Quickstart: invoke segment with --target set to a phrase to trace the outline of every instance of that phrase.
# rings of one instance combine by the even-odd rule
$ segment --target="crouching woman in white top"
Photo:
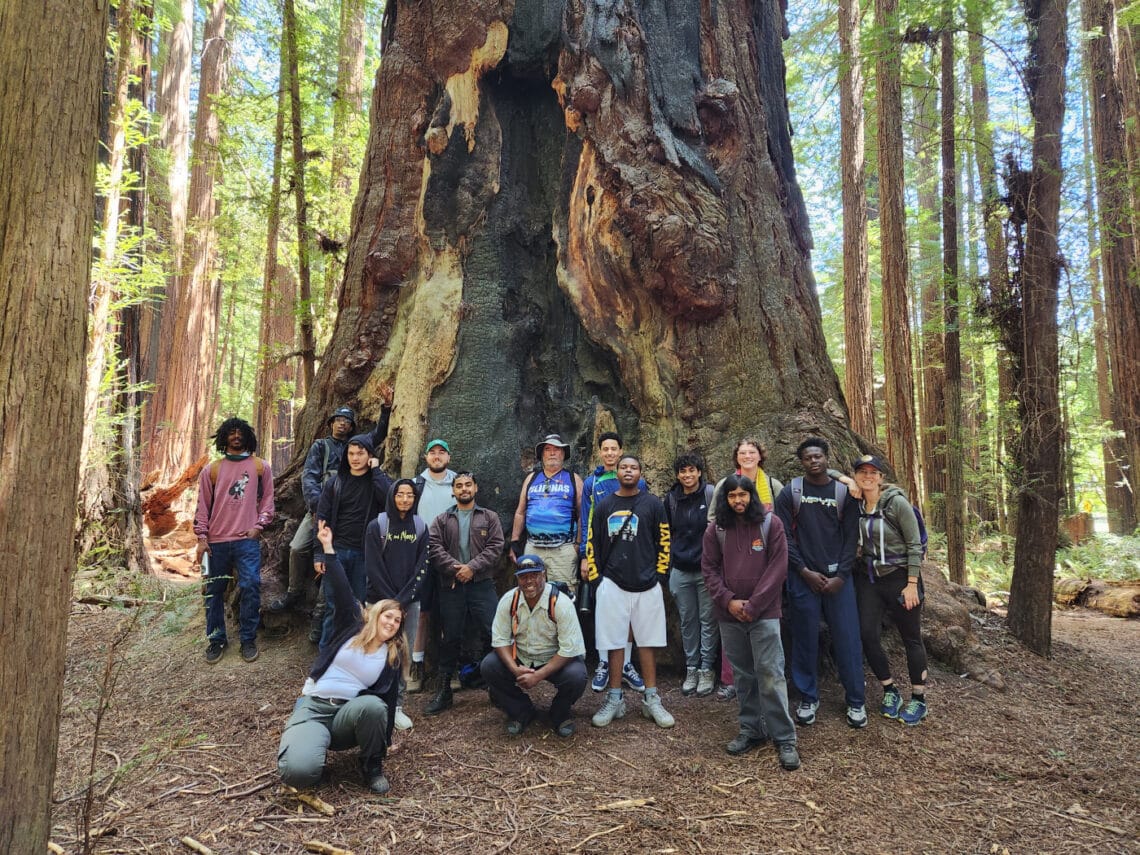
[[[376,794],[385,794],[390,788],[382,767],[393,728],[393,717],[403,664],[406,660],[406,643],[400,630],[404,614],[397,600],[386,599],[362,609],[332,548],[333,532],[322,520],[317,535],[325,555],[326,587],[335,603],[335,620],[328,648],[318,654],[281,738],[278,754],[278,770],[283,782],[294,787],[311,787],[320,780],[328,752],[360,747],[359,764],[365,785]]]

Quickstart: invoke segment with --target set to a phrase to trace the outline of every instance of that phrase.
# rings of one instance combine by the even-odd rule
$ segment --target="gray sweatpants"
[[[298,699],[281,738],[278,754],[278,770],[283,783],[299,788],[312,786],[319,782],[324,767],[327,752],[360,748],[362,763],[382,759],[385,753],[388,716],[389,712],[385,701],[374,695],[362,695],[336,706],[314,696],[303,696]]]

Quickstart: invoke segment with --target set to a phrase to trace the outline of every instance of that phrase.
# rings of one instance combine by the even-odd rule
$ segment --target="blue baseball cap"
[[[863,455],[855,461],[855,471],[864,466],[870,466],[880,472],[884,472],[884,463],[879,457],[872,455]]]
[[[527,554],[520,557],[517,562],[515,575],[518,576],[531,573],[546,571],[546,566],[542,559],[538,556],[533,554]]]

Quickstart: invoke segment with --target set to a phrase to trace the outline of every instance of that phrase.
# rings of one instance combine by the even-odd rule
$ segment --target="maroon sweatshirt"
[[[702,572],[713,606],[716,619],[720,621],[736,621],[727,608],[732,599],[748,600],[747,609],[752,620],[781,618],[782,591],[787,575],[788,560],[787,543],[783,526],[779,518],[772,514],[767,542],[762,541],[761,523],[734,526],[724,531],[723,551],[715,522],[709,524],[703,537]]]

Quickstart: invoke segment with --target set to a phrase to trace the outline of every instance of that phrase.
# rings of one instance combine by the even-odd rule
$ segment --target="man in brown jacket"
[[[469,617],[475,622],[482,647],[480,658],[490,650],[491,629],[498,600],[493,573],[504,551],[505,540],[498,514],[474,504],[478,488],[472,472],[459,472],[454,479],[452,489],[456,504],[435,518],[430,525],[429,558],[437,578],[441,629],[440,662],[441,688],[425,710],[426,715],[435,715],[451,707],[453,703],[451,680],[455,675],[462,642]]]

